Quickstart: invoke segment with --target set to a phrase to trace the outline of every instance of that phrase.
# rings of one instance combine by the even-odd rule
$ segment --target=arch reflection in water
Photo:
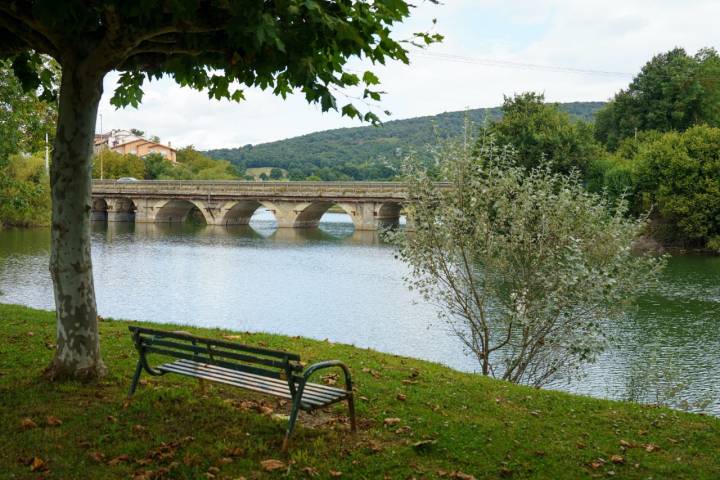
[[[258,246],[258,241],[274,244],[299,245],[317,243],[327,243],[357,245],[383,245],[381,232],[354,230],[351,225],[341,223],[335,224],[331,223],[321,224],[320,228],[297,229],[289,228],[276,228],[273,222],[261,222],[228,227],[184,224],[135,224],[121,223],[95,224],[92,228],[97,241],[101,238],[106,242],[135,240],[139,241],[148,240],[182,241],[188,237],[232,243],[233,239],[251,240]]]

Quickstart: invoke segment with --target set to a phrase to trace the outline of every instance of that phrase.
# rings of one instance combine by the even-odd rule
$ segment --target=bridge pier
[[[108,222],[131,222],[135,221],[135,209],[134,202],[128,198],[110,198],[105,200],[107,207],[107,216],[106,218]]]
[[[155,208],[156,201],[146,198],[135,198],[133,201],[136,207],[135,216],[135,223],[155,223],[156,214],[158,209]]]

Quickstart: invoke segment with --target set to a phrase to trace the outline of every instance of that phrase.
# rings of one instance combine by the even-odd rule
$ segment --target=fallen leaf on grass
[[[411,432],[411,430],[412,430],[410,426],[403,426],[395,430],[395,434],[405,434]]]
[[[368,373],[376,379],[382,378],[381,377],[380,373],[375,370],[371,369],[367,367],[365,367],[361,370],[365,373]]]
[[[234,462],[233,458],[227,457],[223,457],[217,462],[222,465],[228,464]]]
[[[30,467],[31,471],[39,471],[46,470],[47,468],[46,462],[39,457],[34,457],[30,463]]]
[[[302,472],[306,474],[307,476],[311,477],[315,477],[319,475],[319,471],[316,468],[308,466],[303,468]]]
[[[620,446],[626,448],[634,448],[635,446],[635,445],[625,440],[621,439],[619,442]]]
[[[331,477],[337,478],[342,476],[342,472],[334,470],[329,470],[329,472],[328,472]]]
[[[405,401],[407,398],[408,397],[404,394],[400,393],[395,397],[400,401]]]
[[[661,449],[660,448],[658,445],[652,444],[646,444],[648,445],[644,445],[646,452],[653,452]]]
[[[108,463],[108,465],[114,466],[129,461],[129,457],[127,454],[123,454],[111,459]]]
[[[625,462],[625,458],[621,455],[612,455],[611,458],[610,458],[613,463],[618,464],[624,464]]]
[[[38,427],[37,426],[37,425],[30,417],[22,419],[21,423],[21,427],[26,430],[29,429]]]
[[[278,470],[286,468],[285,463],[279,460],[273,459],[267,459],[269,460],[264,460],[260,462],[263,469],[269,472]]]
[[[336,385],[338,380],[339,376],[336,372],[331,374],[325,375],[321,377],[321,380],[327,385],[331,386]]]
[[[378,441],[372,440],[368,442],[368,446],[373,453],[377,453],[381,451],[382,451],[383,447],[382,446]]]
[[[414,385],[418,383],[418,381],[405,379],[401,382],[405,385]]]
[[[89,453],[89,457],[93,460],[100,463],[104,462],[105,458],[104,454],[98,451],[94,451]]]
[[[112,415],[109,415],[106,417],[107,421],[108,421],[112,423],[116,423],[117,422],[117,418],[116,417]]]
[[[62,425],[63,422],[58,417],[51,415],[50,415],[46,417],[46,422],[48,426],[57,426]]]
[[[135,433],[140,433],[145,431],[146,430],[144,426],[137,424],[132,427],[132,431]]]
[[[449,478],[459,480],[477,480],[475,479],[477,478],[472,475],[459,471],[455,471],[450,473]]]

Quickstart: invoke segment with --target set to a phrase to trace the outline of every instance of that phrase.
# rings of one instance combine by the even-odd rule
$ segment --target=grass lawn
[[[132,402],[124,402],[137,357],[125,321],[101,321],[102,347],[109,374],[99,385],[49,384],[41,379],[41,372],[51,358],[55,333],[53,313],[0,304],[0,477],[4,479],[175,478],[362,478],[373,479],[442,478],[449,479],[514,478],[566,479],[591,478],[669,479],[720,479],[720,419],[627,403],[598,400],[556,392],[531,389],[460,372],[435,364],[332,343],[284,336],[181,327],[193,333],[213,337],[231,336],[237,341],[299,352],[307,362],[337,358],[349,363],[357,388],[360,433],[350,435],[344,403],[313,415],[302,414],[288,456],[280,454],[288,406],[243,390],[212,385],[203,394],[194,380],[172,375],[155,378],[145,376]]]

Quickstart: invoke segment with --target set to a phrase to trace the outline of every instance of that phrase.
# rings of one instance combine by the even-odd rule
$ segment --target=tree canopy
[[[44,147],[45,134],[54,137],[57,108],[52,102],[47,102],[37,98],[34,92],[25,92],[17,78],[13,73],[11,62],[0,60],[0,165],[6,163],[9,155],[15,153],[36,153]]]
[[[501,119],[491,124],[491,131],[499,145],[512,145],[517,154],[518,163],[527,168],[535,167],[548,160],[556,171],[567,173],[576,168],[585,173],[593,159],[597,156],[601,150],[593,138],[592,127],[583,122],[573,120],[568,113],[561,110],[558,104],[545,103],[544,95],[532,92],[528,92],[505,98],[502,109],[503,115]]]
[[[380,100],[379,78],[369,70],[359,74],[345,71],[345,63],[354,55],[379,64],[391,58],[408,63],[407,50],[391,33],[391,27],[409,15],[411,6],[403,0],[347,1],[334,2],[319,0],[281,0],[272,2],[175,0],[172,4],[159,0],[70,0],[62,2],[51,0],[14,0],[0,3],[0,55],[12,58],[15,72],[26,87],[44,87],[43,94],[53,95],[51,71],[41,67],[40,53],[51,55],[64,66],[79,63],[102,72],[121,71],[119,85],[111,101],[114,106],[139,105],[143,95],[142,86],[146,80],[169,76],[181,85],[207,91],[211,98],[244,99],[242,85],[269,89],[284,98],[294,90],[301,91],[309,102],[319,102],[323,110],[337,109],[336,89],[364,85],[363,99]],[[377,122],[375,112],[362,113],[350,103],[340,107],[343,114]],[[440,35],[419,33],[413,37],[424,44],[439,40]]]
[[[119,83],[110,102],[119,107],[141,103],[144,81],[168,76],[181,85],[207,91],[210,98],[243,100],[243,88],[260,87],[282,97],[297,91],[324,111],[335,109],[350,117],[376,122],[379,116],[366,104],[380,100],[379,79],[372,71],[355,72],[346,68],[349,59],[359,57],[372,64],[395,60],[409,63],[405,44],[393,35],[393,27],[410,15],[411,5],[404,0],[278,0],[261,2],[250,0],[66,0],[5,0],[0,2],[0,59],[11,60],[13,71],[27,92],[33,90],[46,99],[59,95],[58,123],[51,172],[52,216],[50,269],[53,281],[58,323],[55,357],[46,373],[50,379],[77,378],[94,380],[106,372],[100,355],[95,296],[90,253],[91,168],[92,146],[104,75],[113,70],[120,72]],[[359,89],[363,112],[352,102],[339,106],[336,99],[345,88]],[[423,45],[441,40],[438,34],[416,33],[407,40]],[[55,58],[62,68],[61,80],[44,60],[43,54]]]
[[[705,48],[700,50],[693,56],[688,55],[683,48],[677,48],[657,55],[650,60],[627,88],[617,93],[611,102],[597,114],[596,125],[596,137],[612,150],[616,149],[622,139],[634,136],[637,131],[649,130],[668,131],[683,131],[694,125],[704,123],[714,126],[720,125],[720,57],[714,48]]]

